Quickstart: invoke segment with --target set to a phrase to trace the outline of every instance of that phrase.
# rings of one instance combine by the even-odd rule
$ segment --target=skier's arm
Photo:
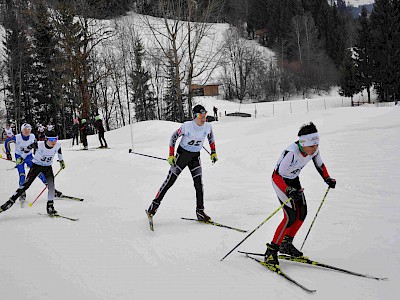
[[[284,154],[284,155],[277,168],[273,173],[272,178],[273,181],[278,187],[281,190],[286,194],[286,189],[288,186],[281,175],[279,174],[285,174],[285,173],[291,164],[294,158],[294,153],[289,151]]]
[[[313,162],[317,170],[323,179],[326,181],[326,179],[330,177],[330,176],[319,152],[318,150],[318,152],[313,158]]]
[[[57,156],[58,154],[58,159],[60,162],[63,161],[63,157],[61,147],[58,149]]]
[[[180,128],[173,133],[170,139],[169,146],[169,156],[174,156],[175,150],[175,145],[178,138],[182,136],[184,132],[182,131],[184,131],[183,124]]]
[[[6,154],[11,152],[11,148],[10,145],[13,141],[15,144],[16,140],[15,134],[14,136],[7,139],[6,140],[4,144],[6,152]]]
[[[211,151],[211,153],[216,153],[215,143],[215,139],[212,129],[211,129],[209,134],[207,136],[209,143]]]

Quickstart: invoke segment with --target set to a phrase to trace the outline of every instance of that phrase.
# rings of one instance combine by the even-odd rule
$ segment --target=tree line
[[[400,92],[400,2],[395,0],[376,0],[370,16],[364,7],[358,19],[357,33],[358,31],[357,39],[354,45],[347,51],[341,67],[340,87],[342,95],[349,97],[366,89],[369,103],[371,100],[371,88],[374,87],[381,101],[398,101]]]
[[[399,15],[398,0],[377,0],[370,16],[364,8],[359,18],[354,19],[344,1],[308,0],[206,0],[129,0],[95,1],[87,0],[43,1],[3,0],[0,4],[1,21],[5,29],[4,56],[0,66],[0,89],[7,109],[0,114],[18,126],[24,121],[35,125],[41,123],[54,123],[61,137],[69,137],[74,118],[84,118],[90,121],[100,113],[108,130],[138,121],[157,119],[181,122],[191,117],[194,93],[191,88],[192,83],[218,82],[222,85],[225,98],[242,100],[248,98],[258,101],[286,100],[296,93],[307,97],[309,93],[323,91],[340,83],[342,95],[349,96],[363,89],[376,88],[381,99],[385,101],[396,98],[399,92],[399,62],[398,47]],[[222,41],[215,42],[216,34],[211,22],[229,22]],[[128,10],[144,13],[136,18],[113,18],[125,14]],[[274,51],[272,55],[261,44]]]
[[[1,67],[1,80],[7,120],[16,124],[16,128],[25,121],[35,125],[53,123],[61,137],[69,137],[74,118],[93,120],[98,114],[102,115],[108,130],[129,124],[134,121],[161,119],[181,122],[191,116],[193,93],[189,87],[197,77],[212,73],[218,62],[204,49],[200,49],[201,40],[207,36],[212,24],[205,22],[221,11],[216,1],[209,1],[202,8],[202,14],[198,13],[198,8],[195,2],[179,1],[160,1],[163,5],[158,6],[161,23],[148,16],[140,16],[140,26],[129,18],[123,20],[113,19],[100,21],[92,17],[91,5],[90,1],[79,0],[69,1],[50,1],[36,0],[28,2],[21,0],[9,0],[1,5],[2,23],[5,29],[4,49],[5,55]],[[152,45],[145,45],[139,33],[143,29],[139,26],[145,27],[153,41]]]

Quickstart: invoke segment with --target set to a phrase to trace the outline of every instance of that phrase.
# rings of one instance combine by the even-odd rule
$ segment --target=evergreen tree
[[[356,78],[356,73],[355,64],[352,58],[352,51],[346,51],[343,62],[340,69],[340,75],[339,84],[340,88],[339,90],[339,94],[346,97],[350,97],[353,104],[353,95],[359,92],[361,89]]]
[[[39,2],[35,11],[35,17],[32,26],[32,45],[33,51],[32,55],[33,61],[33,75],[30,90],[35,102],[35,123],[46,123],[51,122],[57,125],[58,121],[58,114],[60,111],[58,103],[58,95],[56,94],[59,75],[56,68],[57,64],[61,64],[60,57],[58,54],[57,43],[54,26],[51,23],[47,5],[43,2]]]
[[[178,89],[175,78],[176,78],[175,69],[175,68],[171,63],[168,67],[167,72],[167,87],[163,99],[165,103],[165,107],[164,111],[165,119],[169,121],[178,122],[180,121],[179,110],[177,99],[177,89]]]
[[[9,121],[15,122],[17,130],[22,122],[27,122],[32,123],[33,119],[32,110],[32,101],[28,90],[32,76],[31,68],[33,64],[31,58],[31,50],[26,32],[28,32],[30,17],[25,13],[29,11],[27,2],[18,0],[15,4],[13,1],[6,1],[5,16],[3,23],[6,31],[4,44],[5,50],[6,70],[8,81],[6,88],[7,92],[6,105],[6,109],[7,117]]]
[[[149,72],[145,68],[143,65],[144,54],[145,56],[143,45],[138,37],[135,41],[134,48],[135,66],[131,74],[131,79],[133,91],[133,97],[135,105],[135,113],[137,121],[142,121],[155,119],[156,116],[155,111],[155,102],[154,97],[149,88],[148,82],[151,76]]]
[[[354,48],[356,64],[356,68],[357,78],[362,89],[367,89],[368,99],[369,104],[371,99],[370,94],[370,89],[372,85],[373,81],[373,69],[371,55],[372,57],[372,49],[371,30],[370,21],[368,18],[368,13],[364,5],[361,14],[359,18],[359,24],[358,35],[355,47]]]
[[[398,51],[399,45],[394,43],[399,41],[399,34],[400,26],[399,17],[398,4],[392,0],[376,0],[373,10],[370,16],[372,32],[372,54],[375,86],[382,101],[389,101],[395,97],[398,84],[398,75],[399,70],[398,59]]]

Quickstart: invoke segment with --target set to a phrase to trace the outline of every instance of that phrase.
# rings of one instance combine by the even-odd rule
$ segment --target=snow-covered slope
[[[150,232],[144,210],[150,203],[167,174],[169,166],[163,161],[130,154],[131,136],[129,126],[105,134],[111,150],[76,151],[70,147],[70,141],[62,141],[67,168],[56,178],[57,188],[66,194],[86,198],[83,202],[56,200],[55,207],[61,214],[81,219],[77,222],[37,215],[45,212],[46,197],[42,196],[32,207],[20,208],[18,204],[0,215],[0,299],[279,299],[309,299],[310,295],[235,252],[220,263],[221,258],[247,235],[239,232],[179,219],[195,216],[195,194],[189,171],[185,170],[166,196],[155,218],[155,232]],[[399,237],[400,227],[400,193],[397,187],[400,181],[398,150],[400,146],[400,109],[396,107],[379,108],[371,107],[349,108],[345,107],[254,119],[221,117],[221,121],[213,123],[219,160],[214,166],[204,150],[202,154],[206,211],[217,222],[249,230],[254,229],[279,206],[270,181],[272,170],[282,150],[296,139],[297,130],[302,123],[313,120],[321,133],[321,152],[330,174],[338,180],[337,189],[330,191],[303,249],[308,256],[317,260],[359,272],[388,277],[389,281],[381,282],[281,261],[282,269],[306,286],[318,290],[313,299],[396,299],[400,277]],[[166,158],[170,134],[180,124],[152,120],[132,125],[135,151]],[[308,217],[294,242],[300,246],[327,188],[311,163],[302,172],[301,177],[308,203]],[[240,246],[239,250],[264,251],[282,217],[281,211]],[[0,159],[0,203],[4,203],[17,187],[18,176],[15,171],[7,171],[11,164]],[[28,200],[32,201],[44,186],[37,180],[28,192]],[[97,138],[89,137],[89,147],[98,146]]]

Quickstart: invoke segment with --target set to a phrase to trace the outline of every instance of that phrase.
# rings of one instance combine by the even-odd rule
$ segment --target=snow
[[[348,0],[346,1],[345,1],[347,5],[349,4],[355,7],[365,5],[371,4],[375,2],[375,0]]]
[[[86,198],[83,202],[56,199],[55,208],[63,215],[81,218],[76,222],[37,215],[45,212],[46,197],[42,196],[32,207],[20,208],[18,203],[0,215],[0,271],[0,299],[246,299],[309,299],[310,295],[234,251],[221,263],[221,258],[247,235],[227,229],[181,220],[181,217],[195,217],[195,194],[189,170],[185,170],[166,196],[155,218],[155,232],[150,232],[144,209],[148,207],[167,174],[169,167],[166,162],[127,153],[132,148],[130,126],[105,133],[110,150],[76,151],[77,147],[70,147],[70,140],[63,141],[63,152],[67,167],[56,179],[57,188],[66,194]],[[400,146],[400,108],[396,107],[340,107],[253,118],[221,117],[219,122],[213,122],[219,160],[214,166],[204,150],[202,156],[206,211],[215,221],[251,231],[267,218],[279,205],[271,185],[270,176],[281,151],[295,140],[298,129],[304,122],[315,121],[321,136],[321,153],[331,175],[338,180],[337,188],[330,191],[303,249],[307,255],[316,260],[358,272],[389,278],[389,281],[377,281],[283,261],[280,266],[290,275],[309,288],[317,289],[313,299],[395,299],[400,278],[399,236],[400,230],[400,192],[396,187],[400,181],[398,150]],[[135,152],[166,158],[168,152],[169,137],[179,124],[163,121],[149,121],[132,125]],[[302,170],[301,179],[308,202],[308,216],[294,242],[300,247],[327,188],[311,163]],[[265,252],[265,243],[270,241],[283,213],[279,212],[239,246],[237,250]],[[16,171],[7,171],[11,163],[0,159],[0,203],[4,203],[19,185]],[[44,187],[38,179],[27,192],[27,201],[32,201]],[[256,104],[260,111],[269,111],[270,103]],[[89,138],[89,147],[98,147],[96,135]],[[209,99],[204,99],[210,112],[214,103]],[[60,167],[55,162],[54,171]]]

